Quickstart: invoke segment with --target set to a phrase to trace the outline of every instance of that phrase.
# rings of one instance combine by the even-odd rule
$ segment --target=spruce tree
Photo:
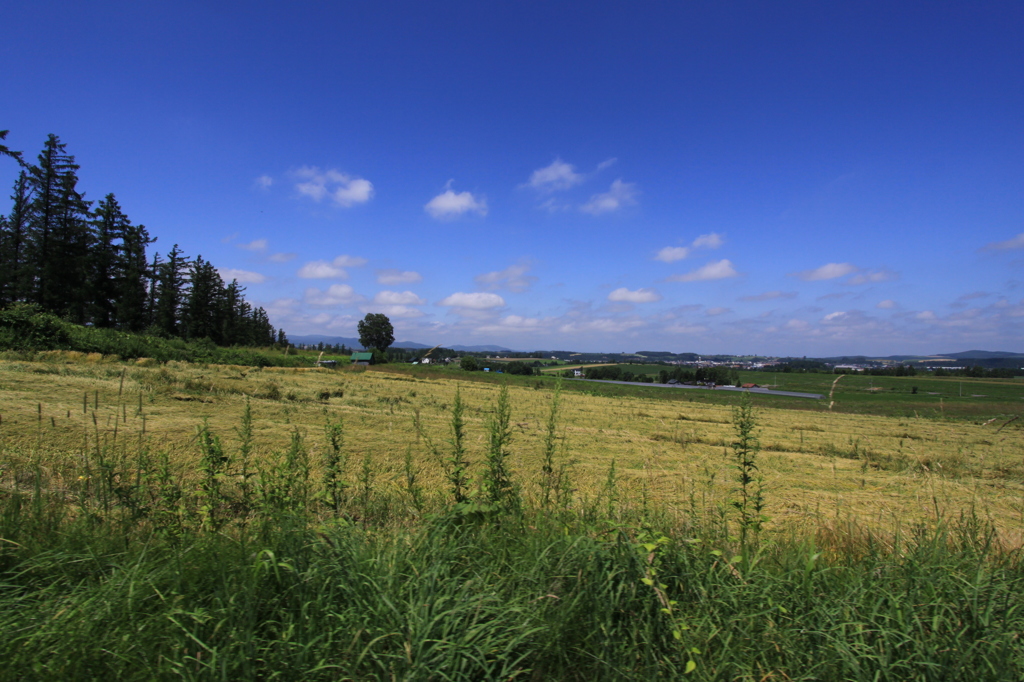
[[[30,297],[48,311],[64,311],[67,303],[64,294],[68,289],[60,269],[66,259],[64,254],[58,253],[65,245],[60,242],[68,240],[73,229],[71,223],[81,218],[85,202],[75,189],[78,166],[74,161],[74,157],[66,153],[66,147],[56,135],[50,134],[39,155],[37,164],[28,168],[28,185],[32,197],[28,213],[28,253],[27,264],[32,273]]]
[[[187,281],[186,276],[188,262],[176,243],[164,263],[160,264],[156,281],[155,324],[161,333],[171,337],[178,336],[181,308],[187,292],[186,287]]]
[[[12,158],[20,164],[18,165],[24,165],[22,157],[22,152],[10,150],[6,145],[0,143],[0,156],[7,156]],[[10,130],[0,130],[0,142],[5,141]]]
[[[26,263],[29,222],[29,210],[31,198],[26,172],[20,171],[11,196],[12,205],[10,213],[3,219],[0,228],[0,308],[12,303],[26,300],[30,293],[32,275]]]
[[[223,342],[218,332],[220,326],[218,316],[221,311],[221,299],[223,295],[223,281],[215,267],[199,255],[191,265],[190,272],[190,289],[184,300],[181,319],[182,323],[181,335],[186,338],[206,338]]]
[[[96,242],[91,254],[91,317],[94,324],[99,327],[110,327],[115,325],[118,290],[119,243],[130,223],[127,216],[123,213],[114,195],[110,193],[98,204],[93,216],[92,223],[96,238]]]
[[[121,244],[117,254],[116,269],[116,323],[119,328],[137,332],[144,330],[149,323],[148,297],[147,284],[152,275],[148,267],[146,249],[148,245],[154,243],[156,239],[150,237],[145,225],[132,225],[128,221],[121,236]]]

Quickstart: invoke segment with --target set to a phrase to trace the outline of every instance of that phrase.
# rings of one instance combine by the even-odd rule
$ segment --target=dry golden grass
[[[443,447],[456,388],[465,404],[470,457],[480,464],[486,444],[486,424],[498,394],[496,385],[447,379],[419,379],[376,371],[195,366],[186,364],[117,363],[78,354],[48,356],[47,362],[0,361],[0,467],[10,470],[35,459],[55,476],[97,443],[148,443],[151,450],[166,450],[182,464],[199,459],[193,442],[196,427],[204,422],[233,450],[245,399],[251,400],[260,457],[283,450],[296,429],[303,435],[316,463],[326,417],[344,419],[350,478],[369,452],[377,486],[398,485],[404,454],[411,447],[424,486],[439,496],[447,493],[439,463],[429,454],[425,438]],[[772,528],[842,519],[880,529],[947,518],[969,509],[992,521],[1006,538],[1019,538],[1024,524],[1024,440],[1020,424],[998,420],[983,424],[759,408],[760,462]],[[726,508],[734,487],[729,445],[734,437],[730,408],[717,405],[592,396],[571,392],[563,393],[559,428],[564,437],[561,458],[575,460],[572,476],[578,498],[594,500],[602,492],[613,459],[618,473],[618,493],[621,500],[639,505],[644,497],[673,511],[715,514]],[[536,494],[546,422],[552,394],[548,389],[511,387],[514,433],[512,465],[526,495]],[[423,439],[414,425],[418,415]]]

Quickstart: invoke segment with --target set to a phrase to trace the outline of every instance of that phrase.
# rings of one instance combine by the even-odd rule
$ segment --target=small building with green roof
[[[355,352],[351,354],[351,361],[353,365],[368,365],[372,364],[373,355],[372,352]]]

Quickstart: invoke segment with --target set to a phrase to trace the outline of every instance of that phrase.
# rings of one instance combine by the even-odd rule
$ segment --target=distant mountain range
[[[845,356],[814,358],[826,362],[860,362],[872,360],[887,360],[895,362],[916,361],[924,361],[929,359],[970,360],[1024,359],[1024,353],[978,350],[969,350],[960,352],[926,355],[893,355],[884,357],[872,356]],[[297,344],[315,345],[321,343],[332,345],[343,345],[353,348],[361,348],[358,338],[321,335],[301,335],[288,337],[291,342]],[[446,346],[456,351],[477,352],[515,352],[505,346],[497,345],[460,345]],[[664,359],[691,360],[698,358],[697,354],[648,351],[642,351],[638,353],[651,359],[658,359],[662,355]],[[430,349],[431,345],[410,341],[396,341],[392,347],[406,349]]]
[[[985,359],[1008,358],[1020,358],[1024,357],[1024,353],[1002,352],[998,352],[978,350],[963,351],[965,352],[943,354],[935,357],[945,357],[953,359]]]

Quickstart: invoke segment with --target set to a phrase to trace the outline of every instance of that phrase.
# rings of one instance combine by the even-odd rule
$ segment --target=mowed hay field
[[[401,490],[406,452],[412,453],[425,494],[439,503],[451,501],[441,465],[428,444],[445,449],[456,390],[464,403],[471,472],[478,482],[487,439],[487,423],[497,400],[499,385],[446,378],[419,378],[375,367],[368,371],[283,369],[105,362],[100,358],[56,353],[48,362],[0,361],[0,461],[4,485],[15,485],[24,472],[38,464],[54,487],[80,475],[84,455],[101,447],[129,458],[144,443],[148,452],[166,452],[182,471],[196,470],[200,454],[195,440],[197,427],[205,423],[231,453],[246,400],[250,401],[254,422],[257,460],[276,457],[298,432],[309,450],[315,479],[327,420],[343,420],[348,479],[354,481],[361,466],[377,487]],[[882,532],[972,513],[995,525],[1005,546],[1020,547],[1024,525],[1024,423],[1012,414],[978,415],[970,419],[876,416],[818,409],[775,407],[760,399],[756,410],[761,447],[758,464],[765,488],[770,531],[834,520],[851,520]],[[653,505],[671,514],[726,515],[736,487],[730,445],[735,436],[731,406],[689,401],[604,396],[564,390],[559,413],[559,461],[567,463],[577,504],[604,504],[612,494],[620,506]],[[526,499],[539,495],[544,437],[553,394],[551,381],[510,385],[514,432],[510,465]],[[607,484],[614,461],[614,486]]]

